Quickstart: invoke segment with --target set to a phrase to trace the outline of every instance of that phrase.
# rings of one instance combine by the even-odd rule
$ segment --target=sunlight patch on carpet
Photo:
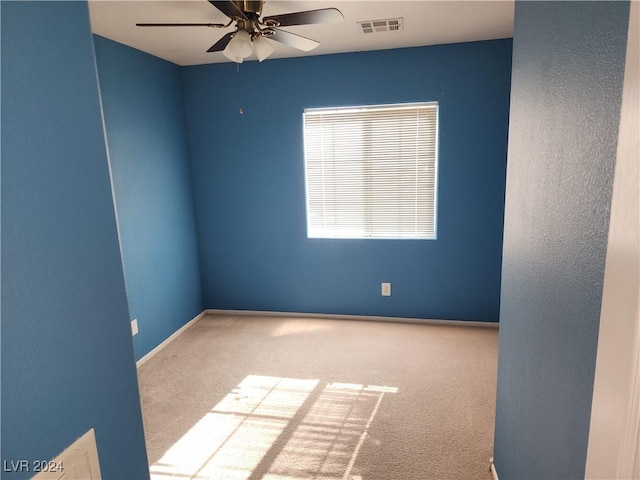
[[[316,379],[298,379],[253,375],[249,375],[221,401],[207,413],[150,468],[151,480],[208,480],[247,480],[251,478],[261,478],[265,480],[302,480],[315,478],[348,480],[359,477],[353,471],[356,458],[385,393],[397,393],[397,388],[343,383],[322,384]]]
[[[277,337],[291,335],[295,335],[326,330],[331,329],[332,325],[328,323],[321,323],[317,321],[311,321],[304,319],[289,319],[289,320],[282,322],[276,327],[274,329],[270,336]]]

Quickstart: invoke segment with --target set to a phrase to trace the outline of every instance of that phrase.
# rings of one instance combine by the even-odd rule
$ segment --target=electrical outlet
[[[138,323],[137,319],[135,319],[131,321],[131,324],[132,336],[134,336],[138,334]]]
[[[385,282],[384,281],[381,285],[381,295],[384,296],[391,296],[391,283]]]

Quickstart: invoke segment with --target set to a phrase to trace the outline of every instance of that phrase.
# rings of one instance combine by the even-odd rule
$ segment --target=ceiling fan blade
[[[226,26],[224,24],[204,23],[136,23],[136,26],[145,27],[206,27],[221,28]]]
[[[273,28],[273,34],[267,37],[268,39],[273,40],[303,51],[308,51],[312,50],[320,45],[320,43],[314,40],[295,34],[286,31]]]
[[[323,9],[297,12],[279,15],[264,17],[262,21],[267,25],[272,22],[278,22],[273,26],[288,26],[314,24],[337,22],[344,20],[343,14],[337,8],[327,8]]]
[[[217,42],[211,47],[206,51],[208,52],[216,52],[224,50],[229,43],[233,36],[235,32],[230,32],[225,35]]]
[[[231,18],[238,18],[248,20],[247,16],[242,11],[242,10],[235,5],[232,1],[224,0],[209,0],[209,4],[210,3],[228,17]]]

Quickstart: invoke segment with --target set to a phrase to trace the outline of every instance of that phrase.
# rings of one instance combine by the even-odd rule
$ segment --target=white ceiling
[[[282,29],[319,41],[322,45],[309,52],[303,52],[272,41],[277,51],[269,58],[276,58],[376,50],[505,38],[513,36],[514,0],[485,1],[481,0],[463,1],[450,0],[440,1],[416,0],[409,1],[351,0],[318,1],[312,0],[265,0],[263,16],[329,7],[339,8],[345,18],[344,22],[330,24],[286,27]],[[146,52],[179,65],[194,65],[229,61],[221,52],[209,53],[205,51],[226,33],[234,30],[233,25],[225,29],[201,27],[137,27],[134,23],[227,23],[228,19],[206,0],[158,1],[154,0],[132,1],[106,0],[89,0],[89,7],[93,33],[97,34]],[[400,31],[363,34],[357,21],[403,17],[404,29]]]

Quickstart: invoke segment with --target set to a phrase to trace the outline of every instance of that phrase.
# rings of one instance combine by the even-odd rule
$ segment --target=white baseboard
[[[499,480],[498,474],[494,463],[494,459],[492,456],[490,459],[490,470],[492,474],[493,480]]]
[[[185,331],[190,327],[197,322],[206,315],[207,311],[205,310],[199,314],[176,331],[156,347],[145,355],[135,363],[137,368],[141,366],[158,353]]]
[[[486,327],[499,328],[498,322],[482,322],[458,320],[442,320],[413,318],[395,317],[373,316],[350,315],[330,314],[306,313],[283,312],[263,311],[235,310],[207,309],[203,313],[218,315],[245,316],[289,317],[296,317],[326,319],[337,320],[352,320],[371,321],[392,322],[442,325],[455,326],[478,327]]]

